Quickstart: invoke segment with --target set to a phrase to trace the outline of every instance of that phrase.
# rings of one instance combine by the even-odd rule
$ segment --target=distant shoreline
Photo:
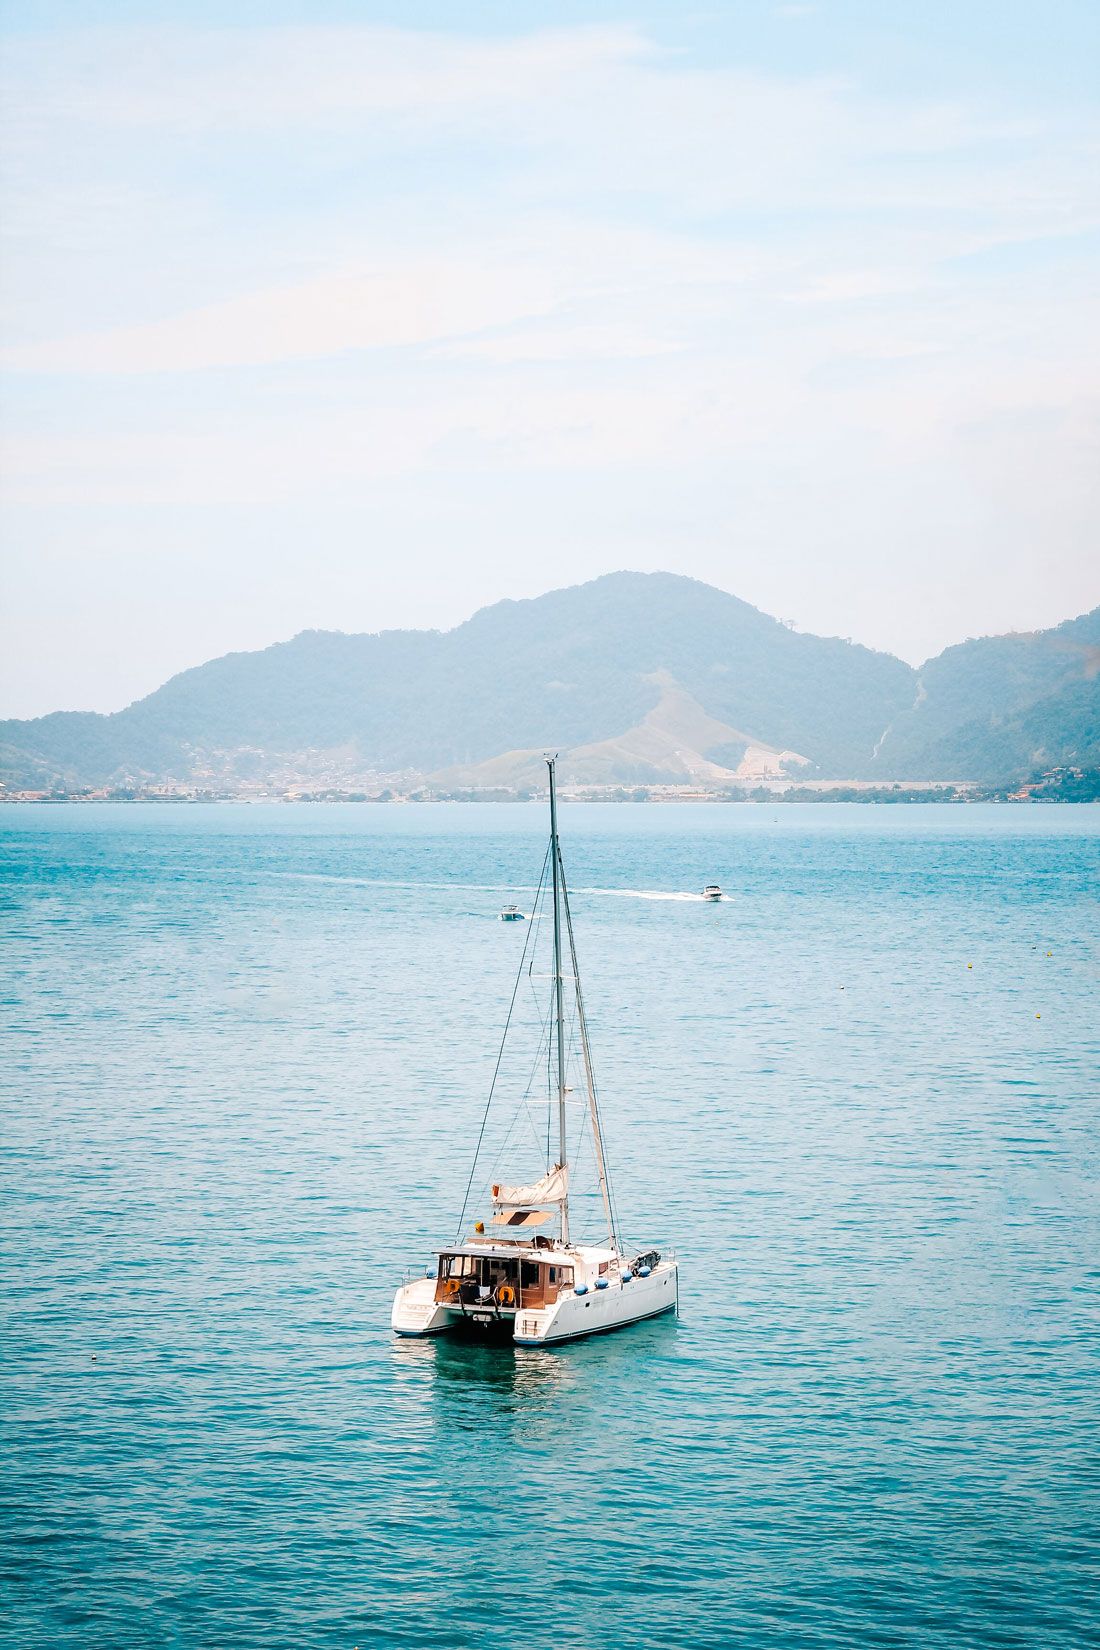
[[[562,803],[594,803],[630,806],[685,807],[728,804],[775,806],[786,804],[893,806],[938,804],[956,806],[993,803],[1011,805],[1063,803],[1084,804],[1100,802],[1100,774],[1044,775],[1013,788],[952,785],[891,786],[845,785],[816,788],[793,786],[772,790],[759,787],[742,794],[648,788],[614,792],[601,788],[563,788]],[[535,792],[427,793],[423,792],[376,794],[332,791],[258,794],[226,792],[172,793],[135,791],[125,794],[24,793],[0,796],[0,807],[47,806],[183,807],[235,805],[280,805],[287,806],[347,804],[392,808],[416,804],[459,803],[476,807],[486,804],[533,804],[543,799]]]

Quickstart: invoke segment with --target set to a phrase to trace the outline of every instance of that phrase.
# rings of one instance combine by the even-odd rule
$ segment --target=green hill
[[[772,770],[806,777],[997,780],[1063,760],[1081,761],[1096,743],[1096,665],[1100,658],[1100,612],[1035,636],[990,638],[949,649],[918,673],[894,657],[843,641],[795,632],[731,595],[677,575],[620,573],[527,601],[496,603],[447,633],[400,631],[361,635],[311,631],[256,653],[231,654],[181,674],[117,714],[68,713],[0,724],[0,776],[10,789],[193,782],[342,783],[377,774],[449,775],[457,783],[521,783],[534,754],[549,746],[570,753],[577,774],[590,782],[684,780],[718,784]]]
[[[971,640],[948,649],[921,668],[914,704],[890,724],[879,742],[869,773],[887,778],[931,777],[996,783],[1059,764],[1100,765],[1100,608],[1051,630]]]
[[[716,720],[773,750],[792,750],[830,771],[843,772],[867,757],[882,726],[912,698],[913,672],[898,660],[845,642],[798,634],[728,594],[676,575],[621,573],[528,601],[496,603],[450,632],[391,632],[373,635],[309,632],[255,654],[231,654],[175,677],[150,696],[111,716],[68,713],[0,725],[0,759],[8,784],[83,783],[184,779],[211,771],[243,775],[289,768],[433,772],[460,764],[478,764],[511,750],[583,746],[614,738],[644,721],[661,701],[660,673],[675,682]]]

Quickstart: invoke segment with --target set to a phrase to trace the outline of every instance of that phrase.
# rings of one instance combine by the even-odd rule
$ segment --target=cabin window
[[[562,1267],[560,1270],[560,1280],[563,1286],[568,1287],[572,1287],[574,1280],[574,1271],[572,1267]]]
[[[525,1289],[536,1289],[539,1284],[539,1264],[535,1262],[524,1260],[521,1264],[521,1286]]]

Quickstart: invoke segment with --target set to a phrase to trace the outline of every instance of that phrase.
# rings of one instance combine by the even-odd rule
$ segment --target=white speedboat
[[[550,1040],[557,1085],[550,1102],[557,1121],[556,1161],[543,1161],[543,1173],[523,1184],[494,1183],[487,1188],[489,1208],[464,1231],[469,1195],[461,1213],[457,1240],[436,1250],[434,1267],[396,1290],[391,1323],[397,1335],[418,1337],[459,1330],[503,1338],[523,1347],[556,1345],[675,1310],[678,1302],[678,1269],[675,1259],[652,1246],[630,1246],[621,1239],[608,1177],[566,885],[558,835],[555,760],[549,759],[551,832],[549,850],[553,914],[553,960]],[[591,1136],[601,1207],[601,1232],[592,1240],[573,1235],[570,1220],[570,1144],[575,1153],[587,1128]],[[578,1055],[584,1098],[582,1114],[570,1128],[567,1107],[569,1065]],[[532,923],[519,971],[532,970],[527,953],[540,924]],[[564,1002],[568,985],[574,1011],[567,1022]],[[569,973],[563,972],[563,939],[568,943]],[[570,1041],[566,1023],[576,1028],[577,1048]],[[468,1185],[474,1186],[477,1153]]]
[[[500,912],[500,920],[504,922],[520,922],[525,920],[525,913],[517,906],[513,904],[504,906]]]
[[[710,901],[717,901],[723,898],[721,887],[717,884],[708,884],[703,888],[702,899]]]

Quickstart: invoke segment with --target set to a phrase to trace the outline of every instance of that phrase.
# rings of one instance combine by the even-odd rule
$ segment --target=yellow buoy
[[[1035,1017],[1039,1020],[1041,1018],[1041,1014],[1037,1013]]]
[[[1052,957],[1053,952],[1049,951],[1047,953],[1047,957]]]
[[[971,970],[973,966],[972,963],[968,963],[967,966],[968,970]]]

